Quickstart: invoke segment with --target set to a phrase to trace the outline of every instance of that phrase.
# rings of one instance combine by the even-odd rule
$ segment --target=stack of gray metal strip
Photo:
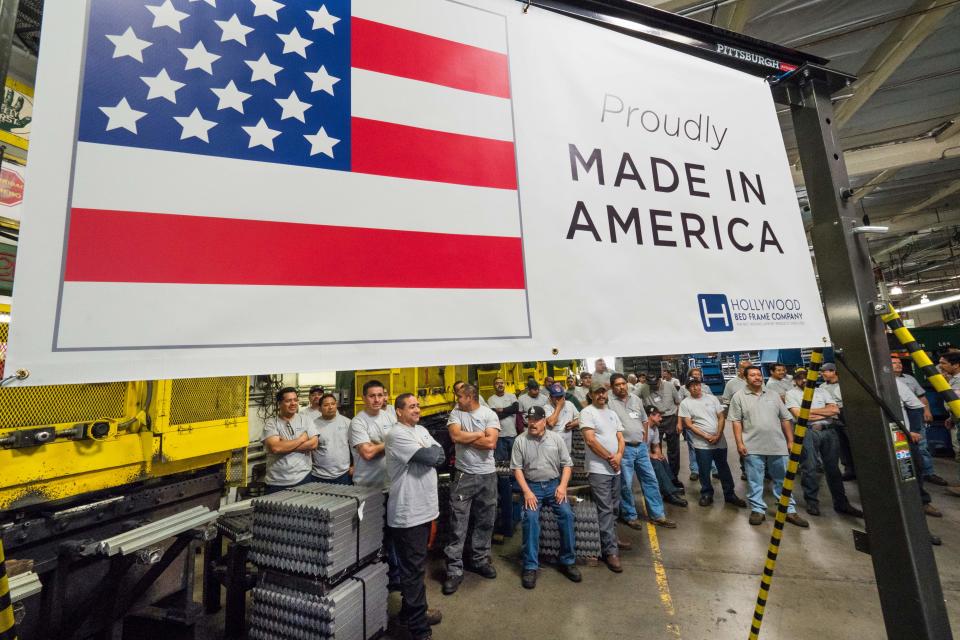
[[[578,559],[593,559],[600,557],[600,532],[596,507],[592,500],[584,499],[579,501],[571,496],[571,504],[574,513],[575,531],[575,553]],[[560,552],[560,538],[556,518],[551,508],[541,508],[540,517],[541,534],[540,539],[540,558],[550,561],[556,560]]]
[[[571,481],[578,484],[588,482],[588,476],[585,467],[585,457],[586,445],[582,433],[578,428],[571,432],[572,445],[571,443],[571,457],[573,461],[572,477]]]
[[[309,640],[331,638],[338,640],[367,640],[385,630],[387,625],[387,564],[380,562],[363,568],[324,595],[297,589],[267,581],[254,589],[248,636],[251,640]]]
[[[253,500],[253,535],[251,559],[258,566],[319,579],[331,579],[376,553],[382,547],[385,503],[383,489],[312,483]]]

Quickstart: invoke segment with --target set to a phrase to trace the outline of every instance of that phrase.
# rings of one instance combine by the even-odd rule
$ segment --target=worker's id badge
[[[628,414],[630,418],[634,419],[638,419],[640,418],[640,414],[636,411],[632,411]]]

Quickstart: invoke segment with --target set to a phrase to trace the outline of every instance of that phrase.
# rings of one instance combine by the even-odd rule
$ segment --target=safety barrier
[[[0,640],[17,640],[14,612],[9,589],[9,581],[6,572],[6,568],[2,540],[0,540]]]
[[[887,325],[904,348],[908,350],[913,361],[921,370],[934,389],[943,396],[955,419],[960,419],[960,398],[917,342],[910,332],[904,325],[898,313],[892,306],[888,304],[888,313],[881,316],[881,320]]]
[[[811,355],[811,364],[808,370],[802,401],[794,432],[793,444],[790,450],[789,460],[777,509],[774,526],[762,575],[750,633],[749,640],[758,639],[783,534],[784,525],[801,455],[816,383],[823,358],[822,350],[816,348]]]

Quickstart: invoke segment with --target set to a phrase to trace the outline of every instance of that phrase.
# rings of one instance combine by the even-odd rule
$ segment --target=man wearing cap
[[[690,473],[689,479],[692,481],[698,481],[700,477],[700,472],[698,460],[694,450],[692,438],[690,434],[686,429],[682,416],[678,421],[682,434],[683,438],[686,442],[688,450]],[[693,379],[701,381],[701,391],[703,395],[714,396],[713,392],[709,385],[703,383],[703,373],[701,368],[695,367],[688,370],[688,380]],[[690,391],[685,384],[680,390],[681,402],[690,396]],[[714,474],[716,474],[716,467],[712,464],[711,469]]]
[[[311,452],[317,447],[318,439],[315,427],[299,410],[299,400],[297,390],[292,387],[285,387],[276,392],[277,415],[266,420],[263,431],[263,443],[267,452],[265,485],[267,493],[274,493],[297,485],[311,482]]]
[[[685,386],[690,395],[681,402],[678,413],[683,422],[685,433],[689,433],[695,456],[700,467],[708,470],[711,464],[715,464],[724,494],[725,502],[743,508],[747,506],[745,501],[735,494],[735,486],[727,460],[727,446],[724,434],[725,418],[720,402],[714,395],[703,393],[703,384],[698,378],[690,377]],[[714,490],[709,472],[700,476],[701,494],[699,505],[704,508],[713,504]]]
[[[821,375],[824,381],[819,387],[829,394],[840,409],[840,414],[834,420],[840,444],[840,459],[844,469],[842,480],[847,481],[856,479],[855,468],[846,427],[846,423],[843,412],[843,403],[837,370],[835,363],[824,363],[821,367]]]
[[[607,388],[603,383],[595,380],[591,386],[591,404],[580,413],[580,427],[586,445],[585,464],[592,495],[597,508],[601,542],[601,553],[608,567],[616,573],[622,572],[616,529],[616,523],[620,502],[620,473],[625,444],[623,436],[623,426],[617,414],[607,406]]]
[[[494,456],[496,462],[508,462],[511,456],[514,440],[517,434],[516,426],[519,410],[519,402],[515,395],[505,391],[505,380],[498,376],[494,381],[494,394],[490,396],[487,404],[499,418],[501,427]],[[502,544],[505,537],[512,537],[514,529],[513,514],[513,484],[510,476],[504,476],[498,475],[498,498],[500,517],[494,530],[493,543]]]
[[[518,398],[521,415],[525,415],[529,408],[533,406],[545,407],[549,402],[546,394],[541,393],[541,388],[539,384],[535,379],[532,378],[527,381],[527,391]]]
[[[779,501],[785,474],[789,450],[793,441],[792,416],[777,393],[764,389],[762,373],[759,367],[751,365],[744,370],[747,385],[732,397],[726,418],[733,422],[733,429],[738,451],[743,456],[748,486],[748,498],[751,508],[750,525],[759,525],[764,521],[767,506],[763,499],[764,477],[765,468],[772,478],[774,497]],[[786,520],[799,527],[809,527],[808,523],[796,513],[795,502],[791,496]]]
[[[814,391],[801,461],[802,477],[801,483],[805,499],[807,513],[813,516],[820,516],[818,495],[820,486],[816,460],[819,455],[836,512],[863,518],[862,511],[852,506],[846,495],[839,467],[839,439],[832,419],[839,414],[839,409],[831,396],[818,387]],[[801,369],[794,373],[794,388],[787,393],[785,405],[796,421],[800,413],[807,373]]]
[[[572,402],[566,398],[563,390],[559,384],[554,384],[549,390],[549,403],[544,407],[546,419],[546,425],[548,429],[560,435],[565,444],[568,452],[572,451],[572,431],[579,427],[579,412],[574,406]]]
[[[309,404],[301,411],[304,413],[308,420],[312,421],[321,416],[321,399],[325,392],[324,387],[315,385],[310,388],[308,396]]]
[[[649,455],[650,461],[658,482],[660,493],[664,501],[682,507],[687,507],[688,503],[684,496],[684,490],[674,484],[672,474],[667,460],[660,447],[659,426],[662,420],[662,416],[656,406],[650,405],[644,408],[648,419],[646,423]]]
[[[432,522],[439,516],[436,468],[445,464],[445,452],[425,428],[419,425],[420,409],[417,397],[409,392],[398,395],[395,404],[399,421],[385,434],[386,468],[390,481],[390,491],[387,503],[387,524],[401,592],[402,602],[397,622],[417,640],[425,640],[431,637],[430,625],[440,624],[442,616],[438,610],[428,609],[424,578],[427,561],[427,548]]]
[[[649,397],[650,403],[657,407],[663,416],[660,430],[661,436],[661,443],[667,443],[667,456],[673,476],[677,478],[680,468],[680,430],[677,419],[677,410],[681,400],[680,394],[675,379],[667,380],[660,378],[650,383],[650,392]]]
[[[450,529],[449,540],[444,550],[447,560],[447,574],[441,590],[446,596],[456,592],[463,579],[464,562],[463,553],[472,514],[473,518],[473,531],[470,543],[471,559],[465,568],[491,580],[498,575],[489,558],[497,504],[497,473],[493,454],[501,427],[499,419],[491,409],[480,406],[478,390],[474,385],[465,384],[460,389],[456,408],[450,413],[447,423],[449,434],[456,447],[456,474],[454,483],[450,489]]]
[[[317,449],[312,452],[312,476],[322,482],[348,485],[352,484],[350,472],[351,464],[351,455],[349,443],[350,421],[338,412],[337,398],[333,394],[325,393],[320,398],[320,415],[311,421],[319,437]]]
[[[525,415],[527,429],[514,442],[511,459],[511,468],[524,496],[524,507],[522,513],[523,544],[522,548],[523,566],[521,583],[524,588],[531,589],[535,588],[539,564],[540,508],[552,508],[555,515],[560,536],[560,555],[558,559],[561,572],[573,582],[581,582],[581,575],[575,564],[574,516],[567,498],[567,488],[572,472],[572,459],[560,435],[547,429],[546,413],[543,407],[533,406],[528,409]]]
[[[633,484],[634,476],[638,477],[646,501],[647,515],[652,523],[669,528],[676,528],[676,522],[666,519],[656,475],[649,457],[646,428],[647,416],[639,398],[629,393],[627,380],[621,373],[612,373],[611,378],[611,393],[608,399],[609,408],[617,415],[623,427],[624,451],[620,474],[620,518],[631,528],[642,529],[644,525],[640,522],[633,492]]]
[[[595,369],[592,378],[592,382],[600,382],[609,389],[610,384],[609,380],[612,372],[608,369],[604,359],[600,358],[595,361]]]
[[[769,366],[770,374],[765,387],[780,394],[782,400],[785,400],[786,394],[794,388],[793,381],[787,375],[787,366],[781,363],[775,363]]]

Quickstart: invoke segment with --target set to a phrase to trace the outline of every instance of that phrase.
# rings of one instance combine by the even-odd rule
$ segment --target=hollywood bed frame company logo
[[[781,298],[758,299],[734,298],[732,302],[723,294],[698,294],[697,298],[699,311],[704,330],[708,332],[728,332],[734,330],[734,320],[747,322],[751,324],[795,323],[803,321],[800,300]]]

